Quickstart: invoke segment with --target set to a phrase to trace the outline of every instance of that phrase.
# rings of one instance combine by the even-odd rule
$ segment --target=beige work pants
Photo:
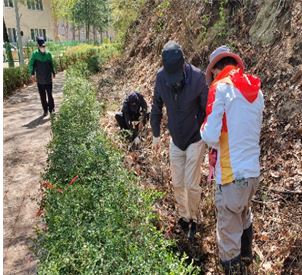
[[[201,166],[205,150],[205,143],[202,141],[197,142],[192,144],[184,151],[178,148],[171,139],[170,146],[170,165],[172,177],[172,182],[174,190],[174,194],[177,205],[179,216],[183,218],[187,221],[193,220],[197,223],[198,209],[200,203],[201,195],[200,178],[201,180]]]

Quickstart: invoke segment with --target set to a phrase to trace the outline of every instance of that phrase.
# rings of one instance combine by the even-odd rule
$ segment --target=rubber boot
[[[196,221],[195,223],[192,219],[190,222],[190,226],[188,234],[188,239],[191,241],[193,241],[196,233],[197,227]]]
[[[241,259],[243,263],[247,266],[249,266],[252,262],[253,255],[252,254],[252,244],[253,234],[253,230],[252,223],[248,228],[244,230],[241,239]]]
[[[187,222],[184,218],[180,218],[178,221],[178,223],[185,234],[187,234],[188,230],[189,230],[189,222]]]

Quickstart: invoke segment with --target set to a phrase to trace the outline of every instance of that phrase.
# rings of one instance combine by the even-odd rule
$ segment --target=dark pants
[[[44,112],[46,112],[49,110],[50,113],[54,111],[54,106],[55,108],[54,101],[52,94],[52,83],[48,84],[39,84],[38,82],[38,88],[40,96],[41,102]],[[46,91],[47,93],[48,102],[47,103],[46,95]]]

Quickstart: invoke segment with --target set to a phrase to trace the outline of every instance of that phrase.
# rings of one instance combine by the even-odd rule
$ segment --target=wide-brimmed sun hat
[[[217,62],[226,57],[230,57],[234,58],[237,63],[238,67],[244,70],[244,65],[243,61],[240,56],[232,52],[230,48],[224,45],[215,49],[211,54],[209,60],[209,65],[207,66],[206,73],[206,81],[209,86],[213,80],[212,77],[212,73],[211,71]]]

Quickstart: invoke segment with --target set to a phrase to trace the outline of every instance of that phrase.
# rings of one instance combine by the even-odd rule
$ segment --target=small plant
[[[166,13],[166,12],[169,8],[171,4],[170,1],[171,0],[164,0],[157,6],[156,11],[156,13],[158,17],[163,17]]]

